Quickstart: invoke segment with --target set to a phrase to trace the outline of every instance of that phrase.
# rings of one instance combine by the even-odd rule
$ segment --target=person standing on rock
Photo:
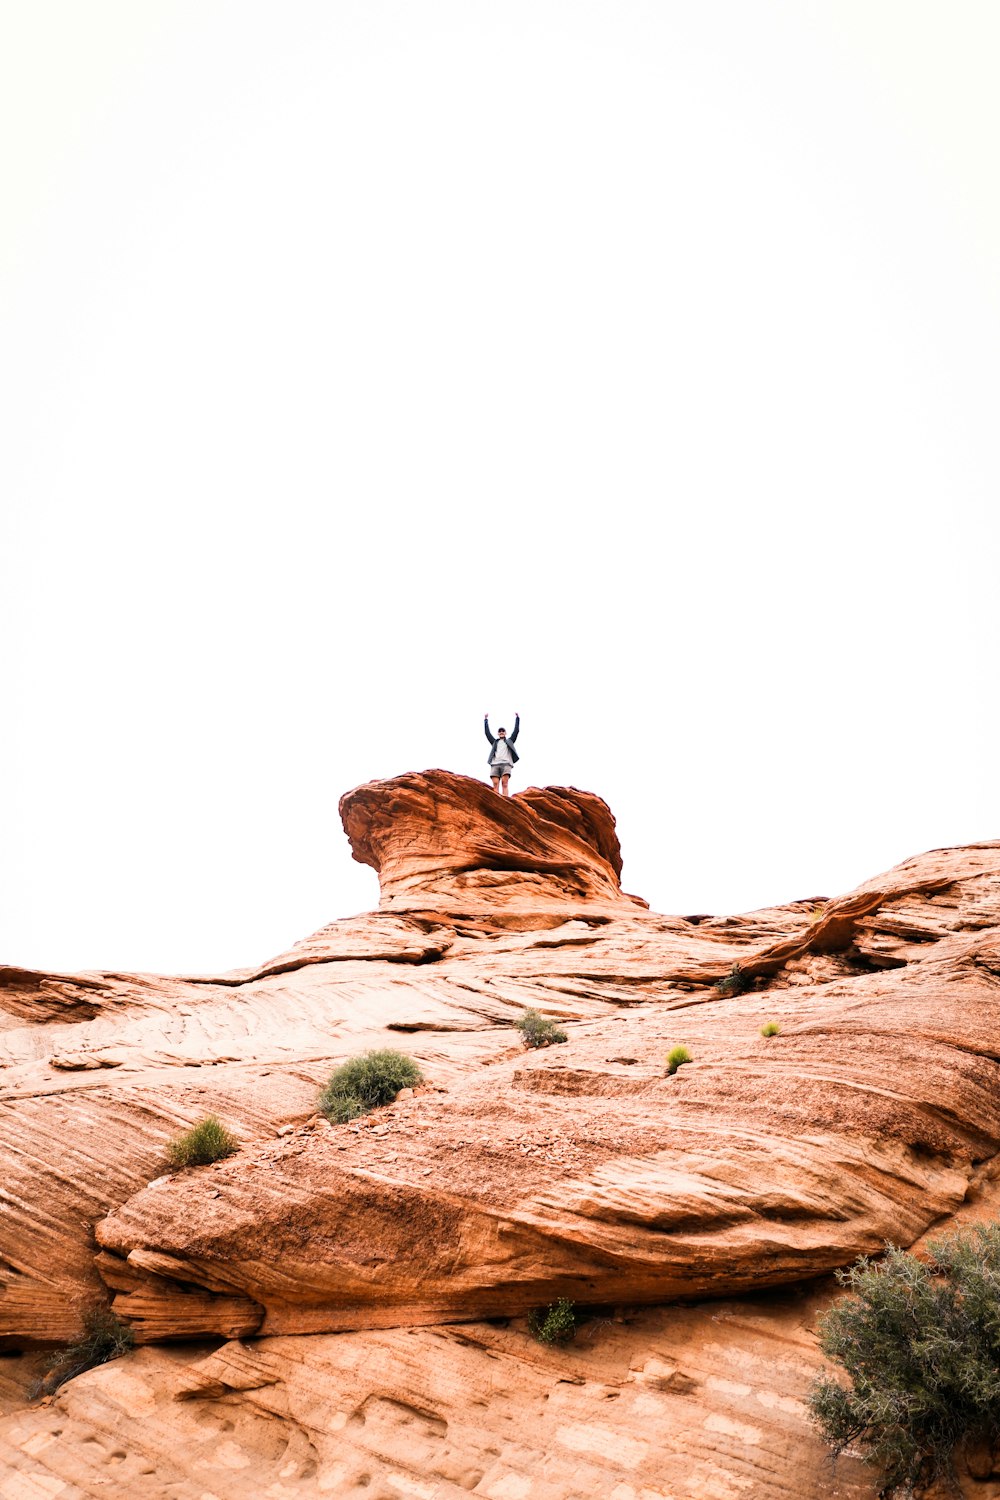
[[[494,790],[505,796],[509,796],[508,786],[510,773],[519,756],[513,745],[519,733],[519,714],[515,713],[515,727],[508,738],[506,728],[500,728],[495,737],[491,732],[487,713],[484,717],[485,733],[491,747],[488,763]]]

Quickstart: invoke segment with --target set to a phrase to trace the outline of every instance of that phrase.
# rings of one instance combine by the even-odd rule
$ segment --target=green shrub
[[[842,1366],[851,1383],[849,1387],[825,1374],[814,1384],[809,1398],[813,1418],[836,1453],[859,1443],[868,1461],[883,1473],[886,1494],[908,1492],[915,1481],[954,1480],[954,1452],[961,1443],[995,1443],[1000,1437],[1000,1224],[993,1223],[929,1242],[930,1265],[892,1246],[878,1265],[864,1257],[837,1278],[854,1296],[840,1300],[820,1323],[822,1352]]]
[[[391,1049],[370,1051],[347,1061],[335,1070],[320,1098],[320,1109],[334,1123],[345,1123],[393,1101],[402,1088],[415,1086],[421,1082],[423,1076],[418,1066],[409,1056]]]
[[[683,1065],[692,1060],[689,1050],[684,1045],[678,1045],[671,1049],[666,1059],[667,1073],[670,1077]]]
[[[50,1395],[64,1383],[87,1370],[124,1354],[134,1346],[134,1333],[111,1309],[101,1304],[94,1304],[83,1312],[84,1332],[80,1339],[61,1352],[45,1376],[33,1390],[32,1396]]]
[[[781,1029],[780,1024],[772,1020],[765,1023],[761,1028],[761,1036],[765,1038],[770,1038],[779,1035]]]
[[[553,1021],[545,1018],[535,1009],[527,1008],[515,1025],[527,1046],[531,1048],[538,1048],[566,1042],[568,1038],[566,1033],[557,1027]]]
[[[167,1152],[171,1164],[176,1168],[208,1164],[232,1155],[239,1149],[239,1142],[215,1116],[207,1116],[188,1131],[174,1138],[168,1145]]]
[[[536,1309],[529,1314],[528,1323],[530,1332],[539,1342],[550,1345],[570,1342],[576,1335],[576,1321],[574,1304],[566,1298],[561,1298],[546,1308]]]
[[[734,963],[730,971],[716,985],[717,992],[721,995],[728,996],[734,996],[745,992],[753,986],[753,976],[741,967],[738,963]]]

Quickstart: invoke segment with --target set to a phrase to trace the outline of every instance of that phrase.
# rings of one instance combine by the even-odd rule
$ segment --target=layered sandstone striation
[[[14,1500],[58,1495],[59,1500],[150,1500],[316,1500],[462,1500],[740,1500],[875,1500],[871,1478],[857,1458],[843,1458],[834,1470],[810,1428],[802,1396],[819,1366],[813,1330],[817,1300],[794,1292],[700,1306],[609,1313],[585,1325],[573,1345],[546,1350],[528,1337],[522,1325],[470,1324],[223,1343],[214,1350],[181,1346],[148,1347],[71,1382],[51,1405],[24,1407],[0,1423],[0,1476],[7,1475]],[[5,1362],[0,1361],[1,1414]]]
[[[611,810],[598,796],[572,788],[531,788],[511,799],[501,797],[481,783],[440,770],[362,785],[341,797],[340,812],[355,860],[374,868],[380,877],[381,910],[483,915],[499,918],[537,916],[540,911],[559,912],[578,903],[605,903],[616,911],[625,901],[645,906],[637,897],[623,897],[620,886],[621,854]]]
[[[821,1494],[822,1452],[805,1425],[802,1402],[815,1365],[815,1295],[768,1289],[805,1282],[891,1240],[905,1245],[992,1193],[1000,1124],[1000,843],[932,852],[836,900],[798,902],[741,917],[666,917],[623,892],[614,818],[599,797],[570,788],[533,789],[507,800],[469,779],[434,770],[359,787],[340,802],[353,855],[380,873],[380,911],[333,924],[261,967],[223,976],[48,975],[0,969],[0,1343],[23,1348],[73,1337],[86,1299],[110,1294],[142,1345],[161,1345],[76,1381],[56,1403],[74,1432],[114,1430],[116,1402],[151,1414],[147,1448],[173,1477],[133,1492],[186,1498],[194,1447],[165,1459],[166,1435],[233,1413],[232,1462],[265,1441],[293,1467],[261,1493],[477,1494],[535,1500],[590,1493],[628,1500],[661,1496]],[[424,1068],[425,1087],[361,1122],[333,1128],[315,1115],[317,1091],[339,1060],[371,1045],[402,1047]],[[60,1479],[65,1496],[130,1492],[102,1466],[88,1489],[53,1459],[24,1456],[52,1427],[11,1398],[17,1434],[0,1420],[0,1470]],[[492,1330],[472,1320],[511,1318],[563,1294],[593,1312],[587,1348],[543,1354],[516,1323]],[[162,1155],[169,1136],[211,1110],[237,1131],[244,1149],[216,1167],[169,1174]],[[500,1386],[538,1405],[540,1460],[497,1442],[519,1399],[498,1396],[474,1441],[461,1412],[504,1371]],[[527,1054],[511,1025],[528,1005],[561,1021],[568,1044]],[[671,1442],[640,1430],[653,1411],[699,1458],[662,1479]],[[614,1315],[609,1309],[709,1298],[711,1309]],[[666,1078],[664,1053],[683,1041],[693,1061]],[[230,1340],[220,1354],[186,1352],[190,1339]],[[870,1493],[848,1464],[843,1495]],[[668,1328],[685,1330],[684,1358],[669,1351]],[[213,1465],[209,1494],[233,1494]],[[612,1456],[601,1425],[622,1437]]]

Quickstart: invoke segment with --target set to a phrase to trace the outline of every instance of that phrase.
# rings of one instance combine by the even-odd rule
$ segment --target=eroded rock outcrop
[[[214,1352],[146,1348],[75,1381],[47,1408],[34,1407],[0,1423],[0,1474],[24,1486],[11,1492],[19,1500],[56,1494],[60,1500],[152,1500],[308,1500],[327,1495],[343,1500],[462,1500],[739,1500],[874,1500],[870,1477],[857,1458],[843,1458],[834,1471],[810,1427],[802,1397],[819,1365],[812,1328],[818,1300],[789,1292],[760,1299],[602,1316],[566,1348],[543,1349],[518,1326],[478,1324],[226,1343]]]
[[[992,1157],[1000,1140],[1000,1069],[992,1053],[1000,999],[976,974],[981,941],[964,939],[965,980],[950,962],[938,985],[916,991],[905,972],[857,976],[819,1002],[803,987],[743,996],[674,1013],[644,1007],[588,1024],[570,1045],[530,1057],[505,1055],[501,1038],[489,1066],[383,1112],[378,1125],[316,1130],[218,1166],[145,1189],[99,1225],[103,1275],[122,1291],[117,1304],[145,1339],[199,1331],[189,1312],[192,1285],[216,1291],[228,1312],[234,1294],[259,1307],[261,1333],[328,1330],[520,1312],[557,1293],[584,1303],[657,1301],[759,1287],[818,1274],[890,1239],[905,1244],[961,1203],[979,1164]],[[679,1036],[695,1059],[672,1078],[664,1077],[664,1051]],[[777,1007],[782,1035],[767,1042],[758,1032]],[[201,1331],[227,1331],[208,1321]]]
[[[506,801],[478,782],[437,771],[361,786],[341,801],[353,854],[380,872],[380,912],[332,924],[261,967],[223,976],[47,975],[0,969],[0,1344],[23,1345],[72,1337],[83,1300],[108,1288],[141,1342],[254,1338],[280,1362],[323,1362],[374,1328],[397,1364],[388,1398],[334,1379],[324,1411],[295,1417],[314,1447],[315,1473],[335,1474],[320,1434],[342,1429],[406,1427],[382,1406],[411,1381],[407,1349],[447,1351],[453,1374],[471,1358],[482,1379],[491,1359],[481,1336],[412,1331],[480,1317],[512,1316],[561,1294],[591,1308],[742,1294],[815,1276],[891,1239],[904,1245],[960,1210],[990,1181],[1000,1142],[1000,843],[933,851],[833,902],[806,901],[733,918],[659,916],[620,890],[621,859],[611,813],[599,798],[571,789],[532,789]],[[748,1423],[705,1382],[695,1404],[722,1455],[714,1478],[656,1487],[645,1460],[590,1489],[565,1451],[549,1488],[527,1467],[469,1459],[476,1493],[536,1500],[565,1496],[736,1495],[748,1473],[757,1495],[821,1494],[746,1458]],[[317,1090],[339,1060],[370,1045],[402,1045],[425,1068],[427,1087],[363,1122],[335,1128],[313,1118]],[[238,1131],[245,1149],[217,1167],[170,1175],[162,1165],[165,1140],[210,1109]],[[60,1402],[66,1410],[147,1373],[162,1395],[166,1357],[151,1349],[137,1363],[83,1377]],[[510,1025],[528,1004],[561,1019],[569,1044],[526,1055]],[[214,1388],[211,1361],[198,1401],[232,1400],[255,1431],[272,1385]],[[470,1486],[428,1462],[393,1489],[383,1459],[379,1493],[402,1494],[426,1472],[432,1497]],[[694,1060],[667,1079],[663,1055],[680,1041]],[[781,1024],[778,1037],[760,1037],[765,1019]],[[439,1410],[425,1390],[418,1409]]]
[[[440,770],[365,784],[342,796],[339,810],[356,860],[374,868],[379,874],[382,910],[483,915],[502,919],[563,911],[578,904],[646,904],[620,892],[621,854],[611,810],[598,796],[572,788],[531,788],[508,800],[481,783]]]

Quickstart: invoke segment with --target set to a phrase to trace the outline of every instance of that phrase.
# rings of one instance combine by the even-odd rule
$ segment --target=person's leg
[[[499,775],[491,777],[493,788],[495,792],[499,794],[501,789],[500,786],[500,779]]]
[[[502,794],[505,796],[509,796],[509,775],[505,775],[501,777],[502,787]]]

